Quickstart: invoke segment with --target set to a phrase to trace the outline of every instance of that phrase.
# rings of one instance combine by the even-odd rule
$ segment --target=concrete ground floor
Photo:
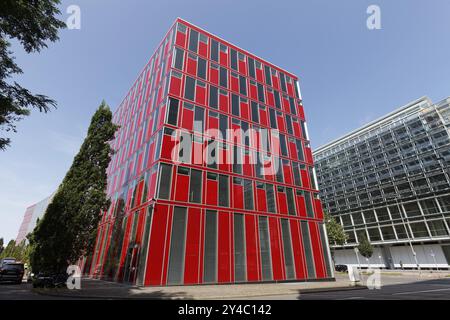
[[[450,269],[450,241],[446,242],[432,243],[413,243],[412,246],[408,243],[396,244],[390,244],[374,245],[374,251],[372,257],[369,259],[364,258],[361,254],[356,252],[354,248],[334,248],[334,258],[335,264],[354,266],[360,266],[364,268],[370,267],[388,269],[412,269],[417,268],[416,259],[419,266],[423,269]]]

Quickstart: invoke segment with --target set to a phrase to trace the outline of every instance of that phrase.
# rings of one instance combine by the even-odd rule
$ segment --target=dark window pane
[[[183,284],[184,264],[185,239],[186,227],[186,208],[179,207],[175,207],[173,216],[172,229],[172,235],[171,239],[169,260],[168,273],[168,284]]]
[[[211,60],[218,62],[218,55],[219,49],[217,40],[211,39],[211,50],[210,57],[211,55]]]
[[[231,68],[237,71],[238,69],[237,57],[237,53],[236,50],[232,49],[230,51],[230,62]]]
[[[183,70],[184,52],[184,51],[178,48],[175,48],[175,54],[174,63],[174,67],[180,70]]]
[[[313,218],[314,218],[314,213],[311,196],[311,193],[307,191],[304,192],[305,198],[305,202],[307,214],[308,217]]]
[[[219,205],[221,206],[228,207],[229,205],[229,177],[225,175],[219,175]]]
[[[276,108],[280,109],[281,108],[281,104],[280,95],[278,91],[274,90],[274,92],[275,104]]]
[[[310,236],[308,222],[304,221],[301,221],[301,227],[303,243],[305,252],[306,262],[307,266],[308,278],[311,279],[316,277],[314,263],[313,258],[313,254],[310,240]]]
[[[206,80],[206,60],[199,57],[198,58],[197,75],[198,77],[203,79]]]
[[[244,179],[244,197],[245,209],[249,210],[253,210],[254,209],[253,192],[253,185],[252,180]]]
[[[294,98],[290,97],[289,98],[290,110],[292,114],[296,115],[296,108],[294,100]]]
[[[233,146],[233,171],[234,173],[241,174],[242,172],[242,162],[241,160],[242,158],[241,151],[242,153],[241,148],[237,147],[238,146]]]
[[[299,160],[304,161],[304,156],[303,149],[302,145],[301,140],[297,139],[295,140],[296,144],[297,152],[298,154],[297,155]]]
[[[263,103],[265,102],[264,89],[263,85],[258,83],[257,88],[258,86],[258,100]]]
[[[293,134],[293,132],[292,121],[291,116],[290,116],[286,114],[286,122],[287,130],[289,134]]]
[[[280,77],[281,87],[283,92],[287,92],[286,83],[285,75],[284,74],[280,72]]]
[[[186,78],[185,88],[185,92],[184,96],[186,99],[193,100],[195,99],[195,79],[192,78],[188,76]]]
[[[220,85],[223,87],[227,88],[228,84],[228,72],[226,68],[220,67]]]
[[[202,171],[191,169],[190,186],[189,197],[189,201],[192,202],[197,203],[201,203],[202,187]]]
[[[254,78],[256,77],[255,74],[255,66],[254,59],[249,57],[248,57],[249,73],[250,77]]]
[[[198,43],[198,41],[199,35],[197,31],[191,29],[190,33],[189,46],[189,50],[190,50],[197,53]]]
[[[217,214],[215,211],[207,210],[206,213],[205,239],[204,254],[204,282],[217,282],[217,219]]]
[[[162,163],[161,162],[159,176],[160,174],[159,188],[158,197],[162,199],[169,199],[170,195],[171,178],[172,172],[172,165]]]
[[[281,225],[282,237],[284,253],[286,272],[286,278],[289,279],[294,279],[295,277],[295,273],[293,255],[292,251],[291,236],[290,231],[289,220],[285,219],[281,219]]]
[[[169,98],[169,111],[168,116],[167,123],[172,125],[177,126],[178,110],[179,104],[179,100],[173,98]]]
[[[226,115],[220,114],[220,118],[219,123],[220,131],[223,139],[227,139],[226,134],[226,133],[228,126],[228,117]]]
[[[270,68],[268,66],[264,66],[265,76],[266,84],[270,86],[272,86],[271,75]]]
[[[288,211],[289,215],[296,215],[296,209],[293,192],[292,188],[286,188],[287,201],[288,205]]]
[[[234,94],[232,94],[232,114],[236,116],[239,116],[239,96]]]
[[[252,101],[251,102],[252,117],[252,121],[258,123],[259,123],[259,111],[258,104],[256,102]]]
[[[247,95],[247,86],[246,79],[245,77],[240,75],[239,78],[240,94],[245,95]]]
[[[281,153],[282,155],[287,157],[288,155],[288,151],[286,141],[286,139],[285,135],[281,134],[279,134],[280,145],[281,149]]]
[[[237,282],[246,280],[246,262],[245,243],[245,239],[244,216],[241,214],[234,214],[234,249],[235,271],[235,281]]]
[[[264,216],[259,216],[259,229],[260,247],[261,255],[262,275],[262,279],[266,281],[268,280],[272,280],[272,265],[270,249],[270,243],[268,223],[268,219]]]
[[[272,184],[266,184],[265,186],[266,190],[267,204],[268,211],[271,212],[275,213],[276,211],[276,206],[274,192],[274,188]]]
[[[276,119],[275,110],[271,108],[269,108],[269,115],[271,128],[272,128],[276,129],[277,128],[277,124]]]
[[[210,85],[209,103],[209,106],[212,108],[217,109],[218,107],[218,88],[212,85]]]
[[[194,123],[194,131],[198,132],[203,133],[204,129],[204,108],[196,106],[195,108]]]

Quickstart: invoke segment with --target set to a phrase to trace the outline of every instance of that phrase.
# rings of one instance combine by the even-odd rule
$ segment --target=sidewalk
[[[50,296],[61,296],[85,299],[196,299],[200,300],[211,299],[231,299],[253,297],[260,297],[264,300],[264,296],[299,294],[309,292],[334,291],[362,289],[367,288],[364,286],[352,286],[346,275],[336,275],[336,281],[318,282],[267,283],[263,284],[248,284],[214,285],[180,286],[158,287],[143,287],[129,286],[113,282],[83,278],[81,284],[81,290],[55,289],[32,289],[37,293]]]

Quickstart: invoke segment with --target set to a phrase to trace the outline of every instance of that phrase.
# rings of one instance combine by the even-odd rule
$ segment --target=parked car
[[[347,265],[339,264],[337,265],[335,265],[335,271],[340,272],[346,272],[348,271],[348,267]]]
[[[68,278],[68,275],[64,273],[58,274],[43,273],[39,273],[32,278],[32,283],[34,288],[47,288],[64,287],[66,286],[66,282]]]
[[[0,260],[0,268],[5,264],[9,263],[13,263],[16,262],[16,259],[11,257],[6,257],[8,258],[4,258]]]
[[[10,263],[2,263],[1,267],[0,268],[0,282],[3,281],[10,281],[19,284],[21,284],[23,279],[24,273],[24,264],[19,262],[12,262]]]

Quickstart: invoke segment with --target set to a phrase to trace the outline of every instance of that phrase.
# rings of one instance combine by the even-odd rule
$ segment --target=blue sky
[[[450,0],[417,1],[399,0],[393,1],[371,0],[252,1],[232,0],[227,1],[203,0],[194,1],[84,0],[62,0],[61,7],[64,21],[68,16],[65,12],[68,5],[77,4],[81,10],[81,30],[65,30],[60,33],[60,41],[52,44],[39,54],[25,54],[19,46],[13,46],[18,63],[26,73],[14,79],[34,92],[47,94],[58,102],[58,108],[47,115],[36,112],[18,124],[18,133],[12,136],[12,146],[5,152],[0,152],[0,236],[8,240],[16,236],[26,207],[51,194],[63,178],[85,135],[90,118],[102,99],[106,100],[114,110],[176,17],[181,17],[241,47],[298,75],[300,83],[313,147],[317,147],[425,94],[435,102],[450,95],[450,18]],[[368,30],[366,26],[367,8],[371,3],[380,6],[382,30]]]

